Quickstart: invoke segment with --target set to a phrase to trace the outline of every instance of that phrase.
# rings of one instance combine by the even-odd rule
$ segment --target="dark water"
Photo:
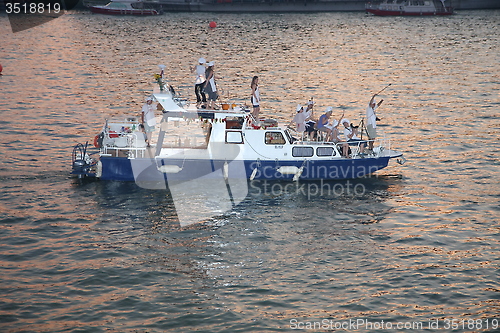
[[[113,331],[118,332],[267,332],[309,328],[313,331],[409,331],[464,331],[498,331],[499,312],[500,166],[500,11],[462,11],[449,18],[378,18],[359,13],[256,15],[168,14],[157,17],[111,17],[75,11],[39,27],[12,34],[5,15],[0,16],[0,63],[4,69],[0,81],[0,330],[7,332]],[[261,79],[263,114],[283,120],[290,119],[296,106],[313,96],[319,108],[333,106],[338,116],[343,108],[351,119],[359,122],[370,95],[391,83],[380,111],[381,129],[392,138],[392,148],[403,151],[408,161],[403,167],[395,163],[372,178],[352,181],[358,192],[350,191],[346,182],[287,187],[286,183],[251,185],[247,199],[230,211],[186,228],[179,227],[172,199],[167,192],[141,189],[133,183],[99,182],[79,184],[68,177],[72,145],[92,139],[108,116],[138,113],[160,63],[165,63],[175,88],[193,98],[190,68],[200,56],[215,61],[225,100],[240,101],[248,100],[250,79],[257,74]],[[219,25],[215,30],[207,29],[212,19]]]

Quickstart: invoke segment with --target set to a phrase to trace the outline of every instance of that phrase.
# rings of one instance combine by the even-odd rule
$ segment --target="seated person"
[[[134,136],[134,140],[135,146],[139,148],[146,147],[148,143],[147,140],[147,136],[145,132],[144,126],[143,124],[139,124],[137,129],[133,132]]]
[[[326,133],[326,137],[325,140],[327,141],[331,141],[332,137],[332,127],[333,127],[329,122],[329,120],[332,114],[332,107],[327,107],[324,114],[320,116],[320,117],[316,125],[317,130],[320,132]]]
[[[344,119],[341,121],[344,126],[344,134],[348,143],[354,145],[359,145],[360,149],[360,154],[364,154],[365,142],[366,141],[361,140],[357,135],[358,127],[360,126],[356,126],[352,125],[348,119]]]
[[[308,135],[310,140],[313,140],[316,136],[317,132],[315,128],[316,123],[317,122],[312,119],[314,111],[313,109],[314,105],[314,102],[312,100],[308,101],[307,107],[305,111],[308,115],[308,116],[305,121],[305,131]]]
[[[348,144],[344,141],[342,139],[340,136],[340,132],[338,128],[339,122],[336,120],[333,121],[332,132],[332,142],[342,146],[342,156],[347,157],[348,157],[349,153],[349,148]]]
[[[296,112],[297,112],[292,121],[296,124],[297,132],[301,133],[306,132],[310,133],[310,128],[311,124],[307,123],[311,120],[309,118],[312,116],[313,112],[313,103],[309,101],[307,108],[302,107],[301,105],[297,105]]]

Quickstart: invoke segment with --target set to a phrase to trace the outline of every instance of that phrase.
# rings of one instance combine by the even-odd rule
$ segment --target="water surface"
[[[481,326],[461,326],[456,331],[492,331],[492,319],[499,319],[499,214],[500,61],[498,54],[500,17],[498,11],[461,11],[449,18],[380,18],[358,13],[281,14],[167,14],[157,17],[112,17],[76,10],[39,27],[12,34],[5,15],[0,16],[1,85],[0,154],[0,327],[7,332],[109,331],[126,332],[267,332],[292,330],[292,322],[346,321],[355,320],[422,323],[421,331],[432,331],[428,323],[436,321],[445,332],[445,319],[480,320]],[[167,64],[169,81],[183,94],[193,99],[193,77],[189,70],[200,56],[215,61],[219,85],[224,89],[223,100],[248,101],[251,76],[260,75],[263,114],[285,121],[292,118],[296,105],[314,97],[319,111],[333,105],[337,118],[344,109],[351,120],[359,122],[371,94],[392,83],[383,95],[380,127],[392,140],[392,147],[405,153],[408,162],[402,166],[394,164],[369,179],[356,180],[360,193],[298,190],[281,183],[253,184],[246,199],[229,212],[181,229],[168,191],[143,190],[133,183],[95,182],[80,184],[68,177],[72,145],[93,139],[107,117],[139,112],[145,96],[149,95],[158,64]],[[217,21],[217,29],[208,29],[209,21]],[[347,182],[326,184],[346,186]]]

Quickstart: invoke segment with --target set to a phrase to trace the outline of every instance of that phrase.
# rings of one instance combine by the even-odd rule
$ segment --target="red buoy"
[[[212,21],[209,23],[209,27],[212,28],[216,28],[217,25],[216,22]]]
[[[3,69],[2,65],[0,63],[0,75]]]

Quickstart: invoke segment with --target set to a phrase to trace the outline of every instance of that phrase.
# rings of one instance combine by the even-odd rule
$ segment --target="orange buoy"
[[[209,23],[209,27],[212,28],[216,28],[217,25],[216,22],[212,21]]]

